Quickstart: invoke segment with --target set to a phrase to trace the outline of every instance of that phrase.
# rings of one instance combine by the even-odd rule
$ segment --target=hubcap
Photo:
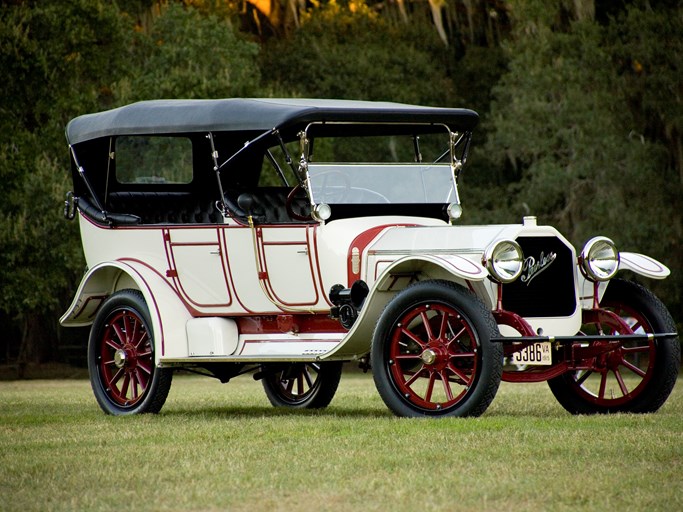
[[[421,355],[421,359],[425,364],[430,365],[434,364],[437,358],[437,353],[432,349],[426,349]]]
[[[114,355],[114,362],[117,368],[122,368],[124,367],[127,360],[127,355],[125,350],[123,349],[117,349]]]

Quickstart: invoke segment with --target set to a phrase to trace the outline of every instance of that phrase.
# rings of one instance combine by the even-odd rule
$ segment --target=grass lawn
[[[683,382],[678,383],[670,399],[657,414],[575,417],[566,413],[555,401],[545,384],[503,385],[485,416],[473,419],[411,420],[394,418],[381,402],[369,375],[345,374],[332,405],[323,411],[290,411],[271,408],[259,383],[245,376],[223,385],[209,378],[177,376],[162,414],[117,418],[101,414],[86,380],[47,380],[0,382],[0,511],[99,510],[242,510],[247,511],[342,510],[563,510],[666,511],[683,510]]]

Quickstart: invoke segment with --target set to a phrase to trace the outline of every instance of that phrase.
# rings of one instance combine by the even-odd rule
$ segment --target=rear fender
[[[103,301],[118,290],[127,289],[140,290],[147,304],[152,322],[152,328],[154,333],[156,358],[158,363],[161,357],[187,357],[186,323],[192,316],[166,280],[154,270],[137,262],[114,261],[100,264],[89,270],[82,280],[71,305],[60,319],[62,326],[86,326],[91,325]]]
[[[390,300],[399,292],[414,282],[435,279],[448,280],[471,290],[492,308],[495,302],[491,292],[485,285],[488,272],[479,262],[459,255],[421,255],[402,258],[391,263],[382,273],[372,287],[352,328],[339,346],[322,358],[343,358],[354,359],[359,355],[369,352],[375,326],[382,312]]]

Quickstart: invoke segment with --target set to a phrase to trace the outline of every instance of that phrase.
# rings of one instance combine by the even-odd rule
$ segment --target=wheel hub
[[[622,363],[624,356],[622,346],[608,353],[606,360],[606,366],[611,370],[617,370]]]
[[[428,365],[431,365],[435,363],[437,358],[437,352],[430,348],[428,348],[420,356],[423,362]]]
[[[114,364],[115,364],[117,368],[122,368],[125,366],[127,359],[127,354],[125,350],[123,349],[118,349],[114,354]]]
[[[429,346],[421,353],[420,357],[425,366],[431,371],[439,372],[445,368],[449,361],[449,353],[444,343],[440,340],[435,340],[429,344]]]
[[[134,368],[137,364],[137,354],[135,349],[131,344],[127,344],[121,348],[117,349],[114,354],[114,363],[117,368]]]

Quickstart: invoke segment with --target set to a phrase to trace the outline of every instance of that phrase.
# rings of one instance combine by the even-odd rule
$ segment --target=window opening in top
[[[151,136],[121,136],[116,139],[115,157],[117,182],[125,184],[187,184],[191,182],[193,177],[193,166],[192,143],[190,139],[185,137]]]

